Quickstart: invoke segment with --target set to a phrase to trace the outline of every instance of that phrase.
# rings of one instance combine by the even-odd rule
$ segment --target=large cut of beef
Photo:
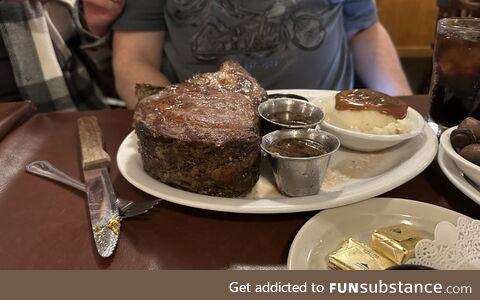
[[[247,194],[259,179],[260,145],[261,141],[257,106],[266,96],[265,90],[237,62],[225,61],[217,72],[199,74],[180,84],[168,86],[163,89],[156,89],[150,86],[136,91],[144,98],[139,101],[134,114],[134,127],[139,140],[139,149],[145,171],[153,177],[169,185],[197,193],[226,197],[234,197]]]

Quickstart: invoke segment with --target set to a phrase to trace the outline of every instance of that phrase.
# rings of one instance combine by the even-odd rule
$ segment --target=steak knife
[[[116,198],[109,175],[108,169],[111,161],[109,155],[103,150],[103,144],[102,133],[95,116],[91,116],[79,118],[77,121],[81,150],[83,171],[88,201],[88,206],[93,236],[98,253],[102,257],[109,257],[115,249],[118,241],[121,224],[121,220],[116,202]]]

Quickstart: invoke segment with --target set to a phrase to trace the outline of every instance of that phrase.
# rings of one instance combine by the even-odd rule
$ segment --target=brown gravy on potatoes
[[[399,99],[380,92],[368,89],[356,89],[352,90],[345,90],[336,94],[335,99],[335,109],[340,110],[352,110],[356,111],[367,110],[373,110],[388,115],[390,115],[397,119],[402,119],[406,117],[408,106],[405,102]]]
[[[312,118],[299,112],[283,111],[279,112],[275,112],[267,114],[266,117],[269,120],[273,122],[289,126],[298,126],[312,124],[316,121]]]
[[[324,146],[320,143],[316,141],[310,139],[300,138],[288,138],[286,139],[278,140],[272,143],[268,150],[272,153],[277,153],[282,156],[289,157],[297,157],[301,158],[318,156],[328,153]]]

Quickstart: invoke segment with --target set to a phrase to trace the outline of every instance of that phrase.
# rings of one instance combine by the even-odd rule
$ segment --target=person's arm
[[[134,108],[138,100],[135,98],[135,85],[138,83],[145,83],[160,86],[165,86],[169,84],[168,80],[160,71],[161,60],[165,33],[164,31],[134,32],[129,32],[115,31],[113,39],[113,66],[115,78],[115,84],[117,91],[121,97],[126,103],[128,108]]]
[[[102,36],[108,33],[111,24],[121,13],[125,4],[125,0],[82,0],[84,16],[85,21],[87,26],[91,33],[97,36]]]
[[[388,33],[380,22],[376,22],[371,26],[363,30],[348,32],[356,73],[367,87],[392,95],[411,95],[412,91],[402,68],[398,55],[391,39]]]

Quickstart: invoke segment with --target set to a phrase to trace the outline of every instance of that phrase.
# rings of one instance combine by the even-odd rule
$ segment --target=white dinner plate
[[[326,177],[319,194],[310,196],[292,198],[281,195],[276,188],[271,170],[267,160],[262,156],[261,174],[260,179],[249,194],[240,198],[226,198],[203,195],[189,192],[166,185],[149,176],[144,170],[138,149],[136,133],[132,132],[126,137],[120,146],[117,155],[117,162],[120,172],[130,183],[143,191],[160,198],[182,205],[211,210],[242,213],[284,213],[317,210],[345,205],[364,200],[384,193],[408,181],[420,173],[429,165],[436,155],[438,144],[434,133],[429,126],[425,126],[423,132],[416,137],[383,151],[371,153],[361,153],[341,148],[332,157]],[[316,103],[333,96],[336,92],[332,91],[310,90],[279,90],[271,92],[285,92],[298,94],[310,98],[312,103]]]
[[[332,209],[321,211],[304,224],[297,234],[291,246],[288,257],[287,268],[293,270],[328,270],[327,261],[328,254],[337,249],[345,239],[352,238],[358,241],[368,244],[371,234],[375,229],[401,223],[413,226],[423,238],[433,239],[435,226],[441,221],[446,221],[456,224],[458,218],[463,215],[454,211],[434,205],[416,201],[396,198],[374,198],[359,203]]]
[[[442,146],[440,144],[439,148],[437,160],[440,167],[443,172],[450,181],[462,192],[468,197],[480,205],[480,191],[464,178],[462,173],[460,169],[456,165],[454,161],[446,154]]]

